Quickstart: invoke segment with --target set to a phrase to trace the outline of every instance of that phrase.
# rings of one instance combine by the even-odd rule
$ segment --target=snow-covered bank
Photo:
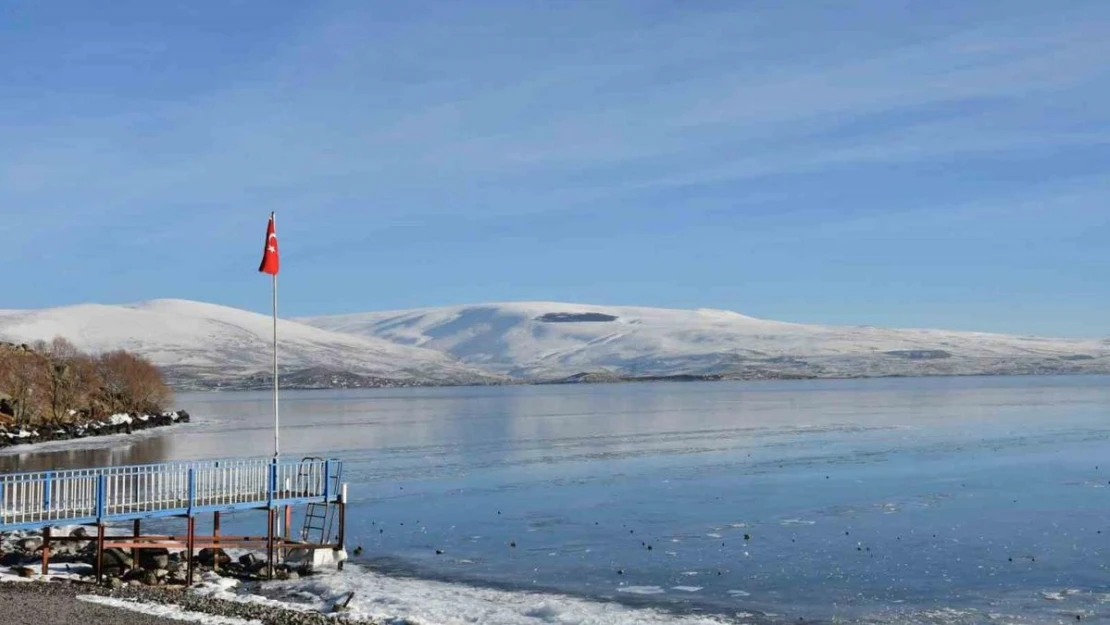
[[[92,584],[92,566],[78,562],[51,563],[49,575],[40,576],[38,564],[29,560],[38,539],[34,533],[22,532],[4,536],[0,546],[9,552],[19,549],[25,556],[21,564],[0,569],[0,584],[19,582],[32,586],[78,584],[81,593],[113,598],[91,600],[152,615],[181,618],[189,612],[238,619],[305,624],[332,622],[336,614],[342,614],[346,622],[422,625],[457,625],[479,623],[486,625],[521,625],[545,622],[567,625],[645,625],[671,623],[678,625],[719,625],[732,621],[710,616],[680,615],[648,608],[632,607],[613,601],[592,600],[552,593],[501,590],[460,584],[385,575],[349,562],[343,571],[319,571],[301,578],[291,574],[289,581],[246,581],[206,571],[194,587],[157,585],[148,587],[136,581],[99,587]],[[274,614],[281,614],[281,621],[270,619]],[[218,619],[200,622],[234,622]]]
[[[103,419],[91,419],[77,422],[60,424],[41,424],[33,426],[18,426],[6,427],[0,424],[0,450],[19,445],[28,445],[131,433],[137,431],[189,422],[191,417],[185,410],[152,415],[140,414],[115,414]]]
[[[631,607],[614,601],[598,601],[551,593],[512,591],[476,587],[463,584],[388,576],[349,563],[342,572],[327,572],[294,581],[267,583],[258,590],[270,599],[299,604],[325,611],[354,593],[348,608],[352,616],[384,623],[409,623],[415,625],[458,625],[478,623],[485,625],[533,625],[537,623],[557,623],[561,625],[647,625],[664,623],[678,625],[719,625],[736,621],[701,615],[680,615],[648,608]],[[237,597],[230,591],[214,592],[215,597],[233,599]]]

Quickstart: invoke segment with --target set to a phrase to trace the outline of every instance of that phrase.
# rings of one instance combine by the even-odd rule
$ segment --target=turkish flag
[[[272,213],[269,220],[267,230],[263,257],[258,271],[273,275],[277,275],[279,271],[279,261],[278,242],[275,230],[274,214]]]

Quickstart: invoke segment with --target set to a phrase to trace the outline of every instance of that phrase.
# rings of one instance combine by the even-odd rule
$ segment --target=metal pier
[[[345,487],[341,486],[342,461],[315,458],[293,461],[262,458],[183,462],[24,473],[0,474],[0,533],[17,530],[44,529],[43,572],[47,570],[50,543],[72,539],[50,536],[50,527],[58,525],[97,525],[98,564],[105,548],[130,549],[184,547],[191,583],[194,549],[201,547],[266,547],[272,577],[276,553],[295,547],[342,549]],[[267,510],[266,537],[219,536],[219,513],[239,510]],[[185,517],[187,522],[184,536],[140,536],[140,521],[147,518]],[[290,526],[293,506],[310,506],[305,519],[318,543],[292,542]],[[134,521],[134,536],[121,540],[117,537],[105,538],[106,524]],[[213,513],[213,536],[196,537],[195,517],[203,513]],[[319,530],[320,518],[340,520],[334,544],[330,531]],[[278,514],[284,508],[284,526]],[[302,531],[304,541],[310,532]]]

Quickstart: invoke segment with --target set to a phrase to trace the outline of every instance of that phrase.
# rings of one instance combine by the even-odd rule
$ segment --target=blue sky
[[[732,309],[755,316],[808,322],[954,328],[1072,336],[1110,335],[1110,2],[745,2],[721,1],[537,2],[156,2],[119,0],[112,2],[7,2],[0,6],[0,265],[6,309],[179,297],[268,311],[269,283],[257,270],[268,211],[278,211],[283,314],[302,315],[521,299]]]

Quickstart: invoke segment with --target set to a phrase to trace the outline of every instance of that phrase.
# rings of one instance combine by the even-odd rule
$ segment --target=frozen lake
[[[365,549],[342,583],[362,590],[365,612],[431,622],[525,623],[760,622],[1046,623],[1107,620],[1110,613],[1110,377],[960,378],[419,389],[284,393],[282,407],[283,455],[343,457],[352,499],[347,544]],[[191,425],[141,436],[0,455],[2,470],[271,454],[271,403],[267,393],[181,394],[177,403],[196,419]]]

